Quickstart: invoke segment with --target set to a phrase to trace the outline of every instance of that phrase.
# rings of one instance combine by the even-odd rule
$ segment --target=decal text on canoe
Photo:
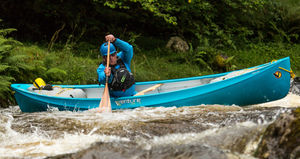
[[[139,98],[135,98],[137,99],[128,99],[115,101],[115,103],[119,106],[123,105],[124,104],[129,104],[133,105],[137,103],[141,103],[141,99]]]

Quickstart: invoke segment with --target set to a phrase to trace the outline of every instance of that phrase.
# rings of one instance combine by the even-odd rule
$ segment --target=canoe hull
[[[152,94],[148,94],[140,96],[135,96],[116,98],[111,98],[112,109],[127,109],[141,107],[156,107],[163,106],[167,107],[174,106],[188,106],[213,104],[228,105],[236,105],[241,106],[262,103],[283,98],[287,95],[290,87],[290,65],[290,60],[288,56],[275,62],[269,63],[254,67],[253,71],[241,75],[216,82],[204,84],[198,86]],[[24,112],[31,112],[46,111],[53,108],[60,110],[66,110],[73,111],[93,109],[98,107],[100,102],[100,98],[71,98],[56,97],[37,94],[28,91],[29,84],[12,84],[12,88],[15,92],[15,97],[23,113]],[[208,78],[220,78],[230,73],[224,73],[222,74],[210,75],[206,76],[181,79],[146,82],[141,82],[137,83],[137,87],[147,84],[154,84],[163,83],[166,85],[171,85],[174,83],[182,81],[196,81]],[[72,86],[62,86],[67,87],[79,88],[87,90],[92,88],[95,89],[103,89],[103,86],[101,87],[97,85],[76,85]],[[98,93],[100,97],[102,94]]]

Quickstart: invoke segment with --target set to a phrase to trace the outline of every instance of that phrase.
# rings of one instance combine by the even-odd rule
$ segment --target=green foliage
[[[172,1],[166,1],[152,0],[148,1],[142,0],[120,0],[116,1],[105,1],[103,5],[108,6],[113,9],[117,8],[124,9],[135,9],[133,6],[139,5],[142,9],[150,12],[155,16],[163,18],[165,21],[174,25],[178,24],[177,23],[177,19],[176,16],[170,14],[170,12],[175,11],[173,10],[178,10],[177,5],[173,5]],[[99,3],[99,0],[95,0],[93,1],[98,1]],[[135,5],[131,3],[136,3]]]
[[[136,81],[144,81],[161,80],[188,77],[203,75],[208,74],[213,72],[205,68],[200,67],[194,63],[193,64],[192,57],[188,54],[172,52],[172,51],[168,49],[163,49],[157,48],[150,51],[144,51],[143,52],[135,55],[132,64],[132,70],[135,77]]]
[[[6,100],[8,96],[8,99],[11,99],[12,98],[10,94],[9,95],[10,89],[10,85],[12,80],[14,80],[14,78],[12,77],[1,75],[0,78],[0,97],[1,97],[0,99],[1,103],[0,101],[1,106],[3,103],[4,105],[3,100]]]
[[[48,52],[46,47],[44,47],[34,45],[19,47],[12,52],[19,56],[25,55],[29,58],[25,61],[30,64],[30,69],[23,70],[22,75],[22,82],[31,83],[35,80],[33,79],[40,77],[44,79],[46,83],[59,84],[87,84],[94,83],[97,79],[96,70],[98,66],[99,60],[97,59],[91,60],[93,59],[77,57],[72,54],[76,54],[79,52],[72,52],[71,50],[63,48],[59,50]]]
[[[36,78],[40,77],[44,79],[47,83],[58,84],[81,84],[96,83],[97,77],[96,73],[96,69],[98,66],[98,60],[87,59],[87,58],[74,57],[70,51],[71,50],[66,49],[56,52],[48,52],[46,47],[43,47],[35,45],[23,45],[19,42],[10,38],[6,38],[7,32],[4,30],[10,31],[13,29],[1,29],[0,40],[0,105],[5,106],[13,102],[13,98],[10,86],[12,82],[17,83],[32,83]]]
[[[91,59],[87,58],[77,57],[72,56],[72,54],[65,54],[65,57],[62,57],[67,60],[61,61],[61,62],[58,67],[67,72],[67,74],[63,79],[65,80],[61,81],[65,84],[93,84],[97,83],[97,75],[96,70],[98,67],[99,61],[101,60],[97,59]]]
[[[278,34],[282,36],[282,41],[285,40],[289,42],[292,42],[299,41],[300,29],[300,1],[294,0],[276,0],[278,8],[278,13],[279,11],[278,17],[279,21],[275,24],[272,24],[273,28],[277,31]]]
[[[6,17],[7,25],[14,26],[21,31],[17,33],[17,37],[23,37],[37,41],[43,40],[49,42],[50,38],[50,49],[54,44],[60,44],[66,49],[70,49],[74,52],[82,47],[86,48],[88,45],[81,42],[88,42],[94,45],[98,45],[103,42],[103,38],[98,39],[108,33],[112,33],[121,38],[127,41],[134,40],[143,36],[154,36],[166,39],[174,35],[184,37],[195,46],[199,45],[203,45],[220,49],[229,47],[236,49],[241,45],[248,44],[252,42],[299,42],[299,1],[293,0],[225,0],[214,1],[206,0],[166,0],[162,1],[156,0],[112,0],[62,1],[56,2],[43,0],[35,1],[22,1],[14,4],[14,1],[4,0],[5,2],[0,7],[0,14]],[[83,56],[87,55],[89,51],[82,55],[82,51],[77,51],[76,55]],[[13,11],[17,9],[24,14],[20,15]],[[17,22],[15,17],[19,17]]]
[[[0,78],[0,105],[4,105],[7,101],[12,99],[10,88],[11,81],[15,80],[14,76],[12,76],[13,72],[17,71],[23,67],[27,66],[23,63],[17,64],[10,62],[14,59],[18,59],[18,57],[16,56],[11,56],[11,52],[14,47],[21,44],[21,43],[12,39],[5,37],[11,32],[16,30],[14,29],[0,29]]]
[[[173,1],[169,0],[163,1],[154,0],[150,1],[138,0],[113,0],[109,1],[105,1],[104,5],[116,10],[120,9],[127,14],[133,10],[140,12],[149,12],[156,17],[163,18],[167,24],[171,24],[172,30],[178,34],[187,37],[197,38],[197,42],[193,41],[194,44],[209,45],[210,47],[219,48],[231,47],[237,50],[237,45],[250,43],[253,40],[263,41],[273,39],[280,42],[286,39],[289,43],[291,38],[298,41],[299,33],[299,7],[293,3],[287,3],[288,5],[281,3],[277,3],[270,0],[222,0],[217,2],[205,0],[179,1]],[[170,25],[162,24],[161,26],[169,29]],[[156,24],[150,23],[148,22],[149,25],[157,26]],[[94,0],[101,4],[101,0]],[[292,28],[290,24],[297,25]],[[290,31],[286,28],[291,28]],[[288,24],[285,26],[282,24]]]
[[[184,0],[176,1],[166,0],[162,1],[154,0],[147,1],[143,0],[112,0],[62,1],[55,3],[51,1],[40,0],[35,2],[31,1],[14,3],[14,1],[6,0],[0,7],[0,14],[7,18],[7,25],[15,26],[21,31],[17,33],[17,37],[23,37],[24,34],[26,39],[33,39],[37,41],[43,40],[48,42],[52,39],[49,45],[54,49],[53,43],[58,46],[72,53],[76,56],[98,58],[94,53],[98,51],[94,46],[99,45],[103,42],[103,36],[108,33],[112,33],[118,37],[132,43],[137,51],[150,48],[151,44],[144,46],[139,45],[139,40],[144,37],[155,36],[165,40],[174,35],[183,37],[195,46],[202,46],[222,49],[230,47],[234,49],[252,42],[299,42],[299,1],[293,0],[284,1],[282,0],[221,0],[217,2],[206,0]],[[14,21],[16,16],[14,11],[17,7],[23,13],[18,21]],[[30,19],[31,15],[35,15],[36,18]],[[156,43],[154,40],[147,43]]]
[[[241,69],[257,65],[257,64],[261,64],[285,57],[290,57],[291,59],[291,67],[295,74],[299,76],[300,70],[300,53],[299,55],[300,46],[299,44],[275,43],[260,43],[258,44],[250,44],[243,48],[236,50],[227,49],[223,51],[226,52],[228,56],[235,56],[235,58],[231,61],[238,67],[235,69]]]
[[[32,45],[32,46],[25,47],[27,46],[20,46],[16,47],[11,51],[11,55],[16,58],[9,58],[10,62],[11,63],[19,67],[15,68],[11,75],[16,78],[16,82],[32,83],[34,78],[37,76],[44,78],[44,76],[40,76],[46,71],[46,67],[44,65],[44,61],[43,61],[45,54],[43,54],[47,51],[42,51],[41,49],[36,46]]]
[[[190,60],[191,62],[199,67],[211,72],[211,73],[216,72],[223,72],[230,71],[235,69],[235,65],[232,65],[232,61],[234,58],[234,56],[232,56],[228,57],[226,52],[223,51],[219,49],[208,47],[198,47],[194,50],[190,49],[189,57],[191,57]]]
[[[63,79],[64,79],[63,77],[67,75],[67,72],[61,69],[57,68],[53,67],[55,68],[49,68],[51,69],[47,70],[46,75],[48,80],[50,79],[52,80],[47,82],[53,83],[53,81],[56,81],[62,83]]]

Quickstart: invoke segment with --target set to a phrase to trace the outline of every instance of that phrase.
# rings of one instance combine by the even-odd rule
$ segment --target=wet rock
[[[166,48],[169,48],[175,51],[180,52],[185,52],[189,50],[189,46],[188,46],[187,42],[184,41],[184,40],[177,36],[173,36],[175,37],[171,37],[166,46]]]
[[[264,121],[273,121],[273,116],[277,113],[279,108],[256,108],[250,107],[246,108],[218,106],[209,106],[211,107],[189,108],[189,113],[178,114],[175,116],[170,116],[161,118],[150,118],[146,120],[138,121],[128,123],[123,121],[114,126],[106,130],[102,130],[109,125],[102,126],[101,131],[97,134],[115,135],[125,137],[129,139],[128,141],[108,142],[99,142],[95,143],[88,148],[79,151],[75,153],[61,155],[48,158],[81,159],[114,158],[120,159],[127,158],[145,158],[150,159],[181,158],[228,159],[233,159],[248,158],[239,154],[253,154],[260,138],[266,127],[263,125],[257,126],[253,123],[264,123]],[[218,128],[218,130],[208,130],[211,128]],[[249,145],[256,145],[253,149]],[[176,112],[179,109],[186,109],[177,107]],[[242,122],[245,124],[237,124]]]
[[[300,95],[300,77],[298,77],[294,78],[292,81],[291,79],[290,92],[291,92],[295,94]]]
[[[295,109],[291,114],[283,114],[272,124],[267,128],[255,154],[255,156],[260,158],[275,159],[293,159],[300,158],[300,108]]]
[[[228,154],[216,148],[203,145],[196,144],[186,145],[164,146],[160,146],[154,147],[149,148],[140,146],[134,143],[107,143],[99,142],[87,149],[73,154],[61,155],[53,157],[48,158],[55,159],[59,159],[57,158],[64,159],[101,159],[105,158],[124,159],[128,158],[151,159],[156,159],[175,158],[179,159],[183,158],[196,159],[200,158],[211,159],[216,159],[214,158],[223,159],[228,159]]]

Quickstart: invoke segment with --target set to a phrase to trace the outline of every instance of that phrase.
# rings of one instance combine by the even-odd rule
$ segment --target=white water
[[[177,108],[173,107],[167,108],[162,107],[154,108],[141,108],[130,110],[116,111],[112,113],[100,114],[92,110],[83,112],[61,112],[57,111],[40,113],[30,113],[32,114],[21,113],[17,105],[6,109],[0,110],[0,158],[10,157],[33,158],[41,158],[63,154],[72,153],[87,148],[92,144],[96,142],[128,142],[132,139],[126,137],[122,137],[117,135],[107,135],[97,132],[103,129],[107,129],[107,132],[119,129],[133,133],[130,129],[129,125],[133,122],[140,122],[169,119],[179,119],[209,111],[213,111],[205,113],[206,117],[219,115],[215,112],[222,110],[231,111],[237,111],[237,113],[245,113],[241,107],[233,106],[228,107],[220,106],[209,106],[185,107]],[[219,123],[210,122],[200,118],[194,121],[195,124],[200,124],[211,127],[210,129],[197,133],[192,132],[188,133],[173,133],[162,136],[153,136],[148,139],[143,138],[137,139],[136,143],[145,149],[150,149],[153,147],[169,145],[176,145],[194,143],[201,143],[205,145],[221,147],[227,149],[235,141],[238,134],[242,137],[250,131],[261,131],[269,122],[265,121],[263,114],[257,122],[249,121],[238,122],[234,117],[225,120]],[[277,101],[251,106],[254,107],[272,107],[276,106],[287,107],[296,107],[300,106],[300,96],[290,94],[283,99]],[[252,153],[258,143],[250,140],[245,151],[247,158],[252,158],[246,154]],[[279,114],[289,110],[283,109],[279,109],[272,118],[276,119]],[[232,122],[237,123],[223,127],[219,125],[227,124]],[[152,136],[145,133],[145,136]],[[46,124],[51,122],[51,126]]]
[[[148,119],[148,118],[155,119],[165,118],[167,116],[174,116],[186,114],[184,109],[177,109],[174,107],[169,108],[143,109],[143,108],[112,113],[104,113],[100,114],[95,111],[75,112],[59,112],[37,113],[27,114],[35,117],[33,118],[43,118],[44,121],[47,118],[51,119],[55,118],[58,122],[61,119],[70,119],[75,122],[80,122],[83,124],[92,124],[99,123],[98,127],[91,128],[88,133],[84,133],[84,131],[72,134],[65,132],[62,137],[56,138],[49,135],[49,133],[39,129],[39,127],[31,126],[34,130],[32,132],[23,134],[11,129],[14,119],[11,114],[20,111],[17,106],[1,111],[2,116],[0,122],[0,158],[7,157],[21,157],[30,158],[34,157],[39,158],[75,152],[82,149],[87,148],[93,143],[101,141],[104,142],[130,141],[128,138],[113,136],[94,134],[97,129],[101,129],[101,126],[112,124],[116,125],[117,124],[124,121],[135,121],[139,120],[144,121]],[[26,123],[31,121],[22,121]]]
[[[255,105],[253,106],[266,107],[272,107],[276,106],[285,107],[300,107],[300,96],[299,96],[295,94],[289,93],[286,97],[279,100],[274,101],[261,104]]]
[[[87,133],[80,132],[72,134],[65,132],[62,136],[58,138],[54,138],[46,132],[42,130],[41,131],[39,127],[31,126],[34,131],[24,134],[16,131],[12,129],[12,123],[14,119],[10,113],[4,113],[1,118],[0,125],[1,130],[0,133],[0,158],[7,157],[23,157],[30,158],[34,157],[41,158],[56,155],[75,152],[82,149],[86,148],[95,142],[100,141],[104,142],[121,141],[129,141],[129,139],[116,136],[109,136],[105,135],[93,134],[94,129],[92,129],[90,133],[86,134]],[[55,112],[57,113],[44,114],[43,118],[71,118],[74,120],[85,120],[90,114],[85,115],[81,113],[64,112],[66,113],[64,114],[61,112]],[[37,117],[41,117],[41,115],[37,115]],[[22,121],[25,122],[31,122],[29,121]],[[90,121],[86,121],[87,123]],[[74,114],[74,116],[71,115]],[[97,115],[94,116],[97,117]]]

